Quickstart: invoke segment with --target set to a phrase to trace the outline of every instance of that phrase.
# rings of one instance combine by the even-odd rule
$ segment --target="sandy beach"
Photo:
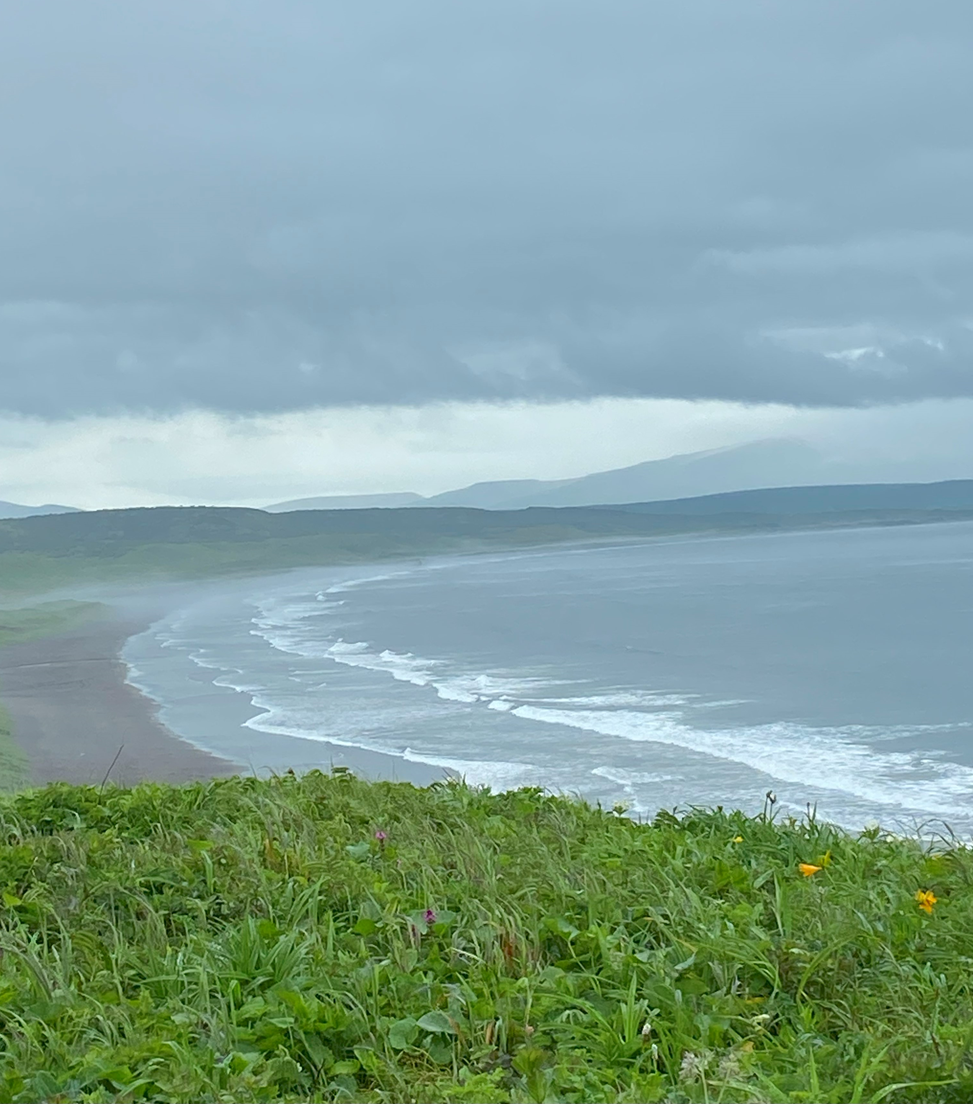
[[[14,740],[28,758],[32,785],[58,781],[100,785],[110,768],[109,780],[119,784],[132,784],[144,780],[178,783],[238,773],[264,772],[260,762],[238,763],[216,756],[179,737],[157,718],[158,704],[126,681],[127,667],[119,655],[128,638],[145,630],[163,611],[123,599],[116,617],[98,620],[71,632],[0,648],[0,700],[12,719]],[[344,767],[368,779],[387,779],[425,785],[447,776],[446,771],[377,752],[331,745],[321,768]],[[254,711],[240,694],[235,701],[223,702],[225,722],[241,725]],[[310,766],[305,762],[293,762],[298,771]],[[177,602],[186,595],[182,590],[173,594]]]
[[[99,621],[71,633],[0,648],[0,698],[13,719],[14,739],[29,759],[32,783],[41,784],[55,780],[100,784],[111,766],[111,780],[129,785],[144,779],[177,782],[232,774],[238,767],[198,749],[169,732],[154,716],[154,704],[125,682],[126,668],[118,653],[127,638],[147,626],[122,620]]]

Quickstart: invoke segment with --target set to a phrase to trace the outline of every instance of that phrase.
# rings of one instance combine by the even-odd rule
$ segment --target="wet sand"
[[[130,785],[143,780],[177,783],[241,773],[265,773],[258,762],[238,764],[201,749],[172,732],[157,717],[158,704],[126,682],[127,668],[119,653],[129,637],[145,630],[163,611],[144,607],[134,612],[130,603],[123,605],[116,618],[96,621],[66,634],[0,647],[0,700],[13,721],[13,739],[28,758],[31,784],[40,785],[54,781],[100,785],[107,775],[114,783]],[[344,767],[365,778],[407,781],[424,786],[452,773],[377,752],[331,745],[326,763],[293,762],[294,769]],[[240,725],[256,711],[235,702],[223,721]]]
[[[154,704],[125,682],[126,668],[118,653],[128,637],[148,626],[121,620],[105,620],[62,635],[6,646],[0,650],[0,698],[12,718],[14,740],[28,758],[32,784],[60,781],[100,784],[111,768],[110,777],[115,783],[130,784],[143,780],[178,782],[228,775],[238,771],[238,766],[198,749],[169,732],[154,716]]]

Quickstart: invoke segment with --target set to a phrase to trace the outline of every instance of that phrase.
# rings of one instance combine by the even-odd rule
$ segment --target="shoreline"
[[[156,705],[126,681],[127,667],[119,654],[127,639],[149,627],[145,620],[119,617],[98,620],[70,632],[0,647],[0,698],[12,721],[12,740],[28,760],[30,786],[59,781],[81,784],[101,784],[107,775],[110,781],[130,786],[140,781],[185,782],[225,776],[237,772],[237,765],[201,750],[169,730],[156,718]]]
[[[128,640],[147,631],[158,618],[179,608],[180,601],[142,603],[123,596],[106,600],[114,613],[64,633],[0,647],[0,701],[12,723],[12,742],[28,763],[27,787],[59,782],[100,785],[104,779],[126,786],[143,781],[182,783],[239,774],[262,773],[259,763],[245,764],[202,748],[166,725],[159,716],[164,706],[129,681],[129,667],[122,654]],[[446,778],[448,772],[379,752],[329,743],[328,762],[319,768],[341,767],[368,781],[405,781],[421,787]],[[242,724],[261,710],[239,694],[233,722]],[[294,768],[308,769],[296,754]],[[181,587],[180,599],[188,596]]]

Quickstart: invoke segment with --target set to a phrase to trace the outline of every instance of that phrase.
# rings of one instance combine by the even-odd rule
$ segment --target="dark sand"
[[[157,719],[158,704],[126,682],[127,668],[119,653],[129,637],[145,630],[161,613],[157,603],[123,604],[116,618],[97,621],[69,633],[0,648],[0,700],[12,718],[14,740],[28,758],[31,784],[56,781],[101,784],[110,768],[109,779],[121,785],[145,780],[176,783],[235,774],[266,773],[268,769],[259,761],[239,763],[223,759],[180,738]],[[422,786],[453,775],[450,771],[372,751],[332,745],[324,761],[287,763],[299,772],[311,768],[345,767],[363,778],[410,782]],[[221,702],[222,723],[241,724],[257,711],[241,698],[238,703]],[[294,751],[303,758],[306,751],[297,740]],[[186,596],[174,590],[173,601]]]
[[[32,783],[41,784],[55,780],[100,784],[111,766],[110,779],[116,783],[131,784],[141,780],[179,782],[228,775],[241,768],[198,749],[175,736],[154,717],[154,704],[125,682],[126,668],[118,653],[128,637],[147,626],[124,621],[100,621],[68,634],[0,648],[0,699],[12,718],[14,740],[29,759]]]

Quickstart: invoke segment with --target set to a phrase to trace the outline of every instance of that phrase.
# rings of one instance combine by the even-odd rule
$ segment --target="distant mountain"
[[[489,509],[520,509],[532,506],[578,506],[618,504],[672,499],[759,487],[788,486],[843,481],[844,473],[823,459],[817,451],[803,441],[787,439],[768,439],[741,445],[680,455],[562,481],[516,480],[477,484],[423,500],[422,506],[470,506]]]
[[[860,484],[767,488],[656,502],[635,503],[601,507],[607,510],[620,509],[632,513],[687,516],[718,515],[771,515],[785,517],[848,513],[905,511],[973,511],[973,480],[952,480],[937,483]]]
[[[400,493],[324,496],[298,499],[277,503],[264,507],[267,512],[278,513],[306,510],[365,509],[370,508],[394,508],[421,504],[425,502],[422,496],[409,492]]]
[[[55,514],[76,513],[80,511],[73,507],[54,504],[46,504],[34,507],[4,501],[0,501],[0,519],[22,518],[35,516]]]
[[[532,505],[558,488],[573,483],[577,480],[546,481],[531,479],[476,483],[464,488],[443,493],[424,499],[421,506],[459,506],[486,509],[506,509],[512,501],[517,509],[523,503]]]
[[[817,513],[851,509],[908,509],[903,497],[896,498],[893,488],[943,486],[948,484],[872,483],[873,470],[826,460],[808,443],[793,439],[765,439],[741,445],[674,456],[572,479],[547,481],[530,479],[483,482],[428,497],[410,493],[310,498],[275,504],[266,508],[270,512],[323,509],[354,509],[374,507],[458,507],[502,511],[541,507],[575,507],[647,504],[645,512],[672,513],[669,503],[693,500],[695,504],[684,511],[690,515],[715,512],[704,500],[714,496],[753,493],[759,496],[779,487],[785,493],[779,498],[741,498],[718,504],[721,511],[766,513],[795,512]],[[868,488],[869,505],[812,506],[813,495],[797,510],[783,509],[794,489],[804,487],[832,501],[851,503]],[[887,487],[890,499],[878,501],[884,493],[873,489]],[[843,489],[847,487],[848,497],[827,498]],[[932,503],[914,508],[939,508]]]
[[[193,554],[204,546],[225,551],[241,544],[252,545],[261,561],[298,562],[353,562],[373,555],[410,557],[438,551],[475,550],[483,541],[513,545],[606,537],[653,536],[677,533],[744,532],[851,524],[867,525],[950,520],[955,516],[973,517],[973,480],[946,483],[779,488],[664,502],[584,507],[535,507],[512,511],[486,510],[466,507],[286,511],[274,514],[260,509],[228,507],[160,507],[119,509],[0,520],[0,552],[34,553],[69,557],[109,555],[113,560],[139,547],[180,567],[194,566]],[[236,552],[227,557],[231,567],[238,562]]]
[[[462,507],[492,510],[524,509],[533,506],[557,507],[617,504],[671,499],[761,487],[846,482],[846,473],[824,460],[817,451],[803,441],[787,439],[768,439],[741,445],[681,455],[565,480],[522,479],[481,482],[428,497],[413,493],[322,496],[285,501],[264,507],[274,513],[300,510],[417,507]]]
[[[509,511],[467,508],[306,510],[275,513],[254,509],[202,507],[162,507],[73,513],[0,520],[0,595],[60,589],[76,583],[118,585],[151,580],[197,578],[275,571],[312,565],[343,564],[550,545],[566,542],[768,532],[855,526],[875,526],[973,520],[973,480],[945,484],[786,488],[676,502],[582,507],[538,507]]]

